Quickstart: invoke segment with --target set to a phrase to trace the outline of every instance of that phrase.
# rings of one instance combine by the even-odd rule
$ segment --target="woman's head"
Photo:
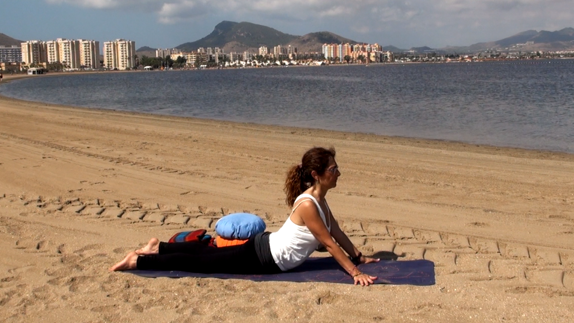
[[[319,176],[323,176],[334,159],[336,154],[334,148],[327,149],[320,147],[315,147],[308,150],[303,156],[300,164],[291,167],[288,171],[284,190],[286,194],[286,201],[289,206],[293,206],[295,199],[308,188],[314,185],[317,179],[312,175]],[[339,172],[336,168],[334,172]]]

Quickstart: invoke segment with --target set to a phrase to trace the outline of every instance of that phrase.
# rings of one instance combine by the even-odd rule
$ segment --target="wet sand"
[[[559,153],[317,130],[74,108],[0,97],[0,322],[98,322],[123,320],[133,322],[217,321],[234,322],[332,322],[411,321],[434,322],[565,322],[574,320],[574,287],[574,155]],[[215,222],[225,214],[242,211],[261,215],[271,232],[279,228],[289,213],[282,189],[286,168],[299,162],[302,153],[312,146],[335,146],[342,177],[327,197],[336,219],[363,253],[394,252],[399,260],[426,259],[435,262],[437,285],[425,287],[376,285],[366,288],[349,285],[321,283],[253,282],[243,280],[143,278],[131,274],[106,271],[113,264],[154,236],[165,240],[178,231],[203,228],[213,233]]]

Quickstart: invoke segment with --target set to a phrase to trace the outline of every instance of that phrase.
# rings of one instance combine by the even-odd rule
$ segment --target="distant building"
[[[170,56],[179,50],[173,49],[157,49],[156,51],[156,55],[155,57],[164,59],[168,56]]]
[[[190,52],[185,55],[186,61],[186,65],[194,65],[198,59],[200,54],[196,52]]]
[[[87,40],[79,40],[80,50],[80,65],[85,68],[98,69],[100,68],[100,48],[99,41]]]
[[[105,67],[109,69],[125,70],[130,69],[135,67],[135,57],[136,53],[135,46],[135,42],[133,41],[121,39],[118,39],[114,41],[104,42],[103,48],[104,62]]]
[[[335,46],[337,45],[329,44],[323,44],[322,47],[322,52],[325,59],[331,59],[335,57]]]
[[[80,42],[76,40],[69,40],[61,38],[56,39],[58,40],[53,40],[44,42],[45,49],[46,53],[46,58],[45,62],[49,64],[58,63],[63,64],[65,68],[74,69],[78,69],[81,67],[80,58]]]
[[[21,44],[22,62],[26,65],[43,65],[59,63],[68,69],[80,69],[84,67],[91,68],[99,68],[99,42],[91,40],[68,40],[63,38],[59,38],[55,40],[45,41],[28,41]]]
[[[46,45],[43,41],[32,40],[21,43],[22,62],[26,65],[30,66],[31,65],[38,65],[47,62],[46,51]]]
[[[59,44],[58,40],[50,40],[52,41],[47,41],[45,42],[46,52],[46,62],[50,64],[52,63],[56,63],[60,62],[59,45]]]
[[[63,64],[66,68],[71,69],[80,69],[81,66],[80,61],[80,43],[78,40],[74,40],[58,39],[57,42],[59,47],[58,55],[59,53],[58,61]]]
[[[0,70],[2,70],[4,72],[18,72],[22,70],[22,66],[21,62],[0,62]]]
[[[377,44],[356,44],[352,45],[348,44],[328,44],[326,43],[322,45],[322,55],[325,59],[329,59],[331,60],[337,58],[338,62],[343,62],[347,56],[356,61],[360,56],[363,56],[365,60],[372,62],[380,62],[382,55],[382,47]]]
[[[288,50],[286,47],[279,45],[278,45],[273,48],[273,54],[275,58],[279,58],[281,56],[286,55],[288,54]]]
[[[22,50],[21,46],[16,45],[8,46],[0,45],[0,62],[8,63],[15,62],[22,62]]]
[[[264,46],[260,46],[262,47],[259,47],[258,52],[259,55],[264,56],[268,55],[268,47]]]

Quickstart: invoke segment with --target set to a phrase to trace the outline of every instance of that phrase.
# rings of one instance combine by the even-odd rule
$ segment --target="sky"
[[[136,47],[171,48],[201,39],[211,33],[216,25],[222,21],[247,22],[263,25],[291,35],[304,35],[311,32],[328,31],[358,42],[377,43],[384,47],[391,45],[405,49],[424,46],[439,48],[450,46],[466,46],[480,42],[496,41],[527,30],[541,30],[554,31],[574,26],[573,0],[314,0],[77,0],[3,0],[0,11],[0,32],[19,40],[54,40],[58,38],[98,40],[102,43],[120,38],[135,41]]]

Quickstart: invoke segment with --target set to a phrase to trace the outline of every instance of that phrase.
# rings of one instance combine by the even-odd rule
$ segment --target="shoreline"
[[[236,322],[298,321],[302,322],[385,321],[465,322],[471,318],[483,322],[549,322],[574,320],[574,217],[574,156],[570,154],[300,128],[274,126],[86,108],[78,108],[0,97],[0,251],[1,322],[41,321],[171,321],[190,320]],[[399,261],[426,259],[435,263],[436,285],[425,287],[406,285],[377,285],[366,288],[351,285],[323,283],[257,282],[208,278],[150,279],[128,273],[108,272],[109,267],[153,237],[166,240],[178,232],[204,228],[212,235],[217,219],[232,212],[256,213],[265,221],[268,231],[276,231],[290,214],[282,190],[286,168],[297,164],[303,152],[313,146],[335,146],[342,176],[327,198],[337,222],[364,255],[395,253]]]
[[[268,127],[275,127],[289,129],[293,129],[293,131],[324,131],[328,133],[338,134],[337,138],[342,136],[346,138],[353,137],[371,141],[384,141],[393,140],[398,143],[428,148],[438,146],[442,144],[450,144],[452,149],[463,150],[473,146],[477,150],[483,151],[487,153],[496,153],[497,151],[504,150],[508,153],[512,152],[512,156],[518,156],[542,158],[555,158],[568,160],[574,157],[574,153],[547,149],[540,149],[515,147],[511,146],[499,146],[488,144],[479,144],[461,141],[457,141],[442,139],[397,136],[368,133],[332,130],[317,128],[309,128],[290,126],[253,123],[205,118],[178,116],[148,113],[133,111],[128,111],[90,107],[71,106],[37,101],[31,101],[0,95],[0,99],[5,100],[11,100],[56,107],[64,107],[72,109],[84,109],[105,112],[124,113],[128,115],[132,114],[137,115],[156,116],[162,118],[176,118],[207,121]],[[55,75],[62,76],[71,76],[79,74],[104,73],[122,73],[149,72],[149,71],[89,71],[85,72],[79,72],[55,74],[37,75],[29,75],[13,76],[7,79],[18,79],[32,77],[42,77]]]

